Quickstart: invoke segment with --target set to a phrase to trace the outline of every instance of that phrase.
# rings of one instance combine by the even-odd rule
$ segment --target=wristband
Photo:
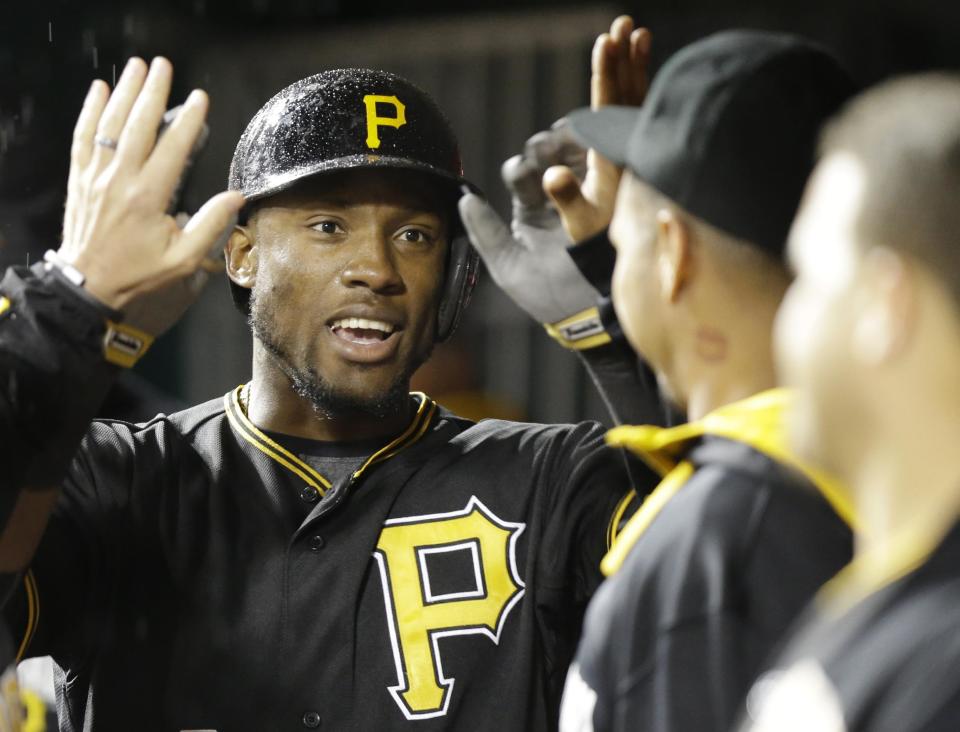
[[[108,310],[110,314],[105,317],[106,331],[102,342],[103,356],[109,363],[126,368],[132,367],[146,352],[155,340],[153,336],[135,327],[121,323],[122,313],[105,306],[84,288],[85,278],[84,274],[65,261],[54,250],[48,250],[44,255],[45,269],[59,275],[60,279],[85,300],[94,302],[101,311]]]
[[[576,350],[583,350],[605,345],[611,342],[610,336],[606,331],[597,307],[592,307],[552,324],[548,324],[544,326],[548,334],[566,348]]]
[[[129,325],[108,320],[106,321],[107,329],[103,341],[103,348],[104,358],[111,363],[126,368],[132,367],[146,352],[155,340],[153,336],[139,329]]]

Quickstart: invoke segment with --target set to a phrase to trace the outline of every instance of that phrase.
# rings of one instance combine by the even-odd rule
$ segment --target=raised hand
[[[210,199],[181,229],[166,210],[205,119],[208,103],[205,92],[194,90],[169,128],[158,141],[157,134],[167,104],[172,78],[172,65],[164,58],[155,58],[149,68],[140,58],[129,61],[112,95],[104,82],[95,80],[84,103],[74,133],[62,245],[57,255],[84,275],[87,290],[105,304],[121,310],[136,298],[161,290],[191,276],[203,267],[206,255],[243,205],[243,197],[237,192],[223,192]]]
[[[575,243],[586,240],[606,228],[611,220],[621,173],[620,169],[591,150],[587,155],[585,176],[567,165],[554,166],[546,170],[543,179],[543,188],[556,207],[566,232]],[[628,16],[619,16],[613,23],[609,32],[598,36],[592,52],[591,107],[595,109],[608,105],[638,106],[642,104],[649,84],[648,71],[652,34],[645,28],[634,28],[633,20]]]
[[[549,203],[542,188],[543,165],[559,162],[575,167],[582,164],[584,152],[572,139],[564,127],[556,127],[548,131],[538,133],[528,140],[523,153],[507,160],[502,167],[503,180],[512,197],[513,217],[509,229],[487,201],[472,193],[466,194],[459,202],[461,217],[472,243],[480,254],[494,281],[520,307],[540,323],[553,324],[595,306],[599,294],[580,272],[565,249],[570,243],[556,211]]]

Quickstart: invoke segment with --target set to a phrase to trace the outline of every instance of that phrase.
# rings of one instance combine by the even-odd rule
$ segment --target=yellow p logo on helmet
[[[406,124],[405,113],[405,106],[396,96],[374,95],[370,94],[363,97],[366,110],[366,120],[367,132],[366,145],[372,149],[378,149],[381,143],[378,131],[380,126],[389,126],[397,129]],[[382,117],[378,115],[377,108],[378,103],[388,104],[392,105],[396,113],[394,117]]]

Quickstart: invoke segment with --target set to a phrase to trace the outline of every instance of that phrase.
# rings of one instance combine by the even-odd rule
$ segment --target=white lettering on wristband
[[[576,314],[556,323],[544,325],[548,334],[566,348],[578,350],[584,350],[611,343],[611,339],[605,330],[597,307],[593,307]]]

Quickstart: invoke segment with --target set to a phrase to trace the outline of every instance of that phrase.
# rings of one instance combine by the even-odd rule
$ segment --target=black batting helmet
[[[464,178],[458,144],[449,123],[434,101],[425,92],[395,74],[365,69],[340,69],[322,72],[292,84],[271,98],[250,121],[237,146],[230,166],[229,189],[243,192],[248,204],[281,192],[309,176],[348,169],[388,167],[423,172],[450,186],[454,200],[463,186],[478,190]],[[437,340],[445,340],[454,332],[477,279],[478,259],[460,225],[459,216],[454,212],[455,231],[452,237],[438,317]],[[249,312],[250,291],[229,281],[234,303],[245,313]]]

